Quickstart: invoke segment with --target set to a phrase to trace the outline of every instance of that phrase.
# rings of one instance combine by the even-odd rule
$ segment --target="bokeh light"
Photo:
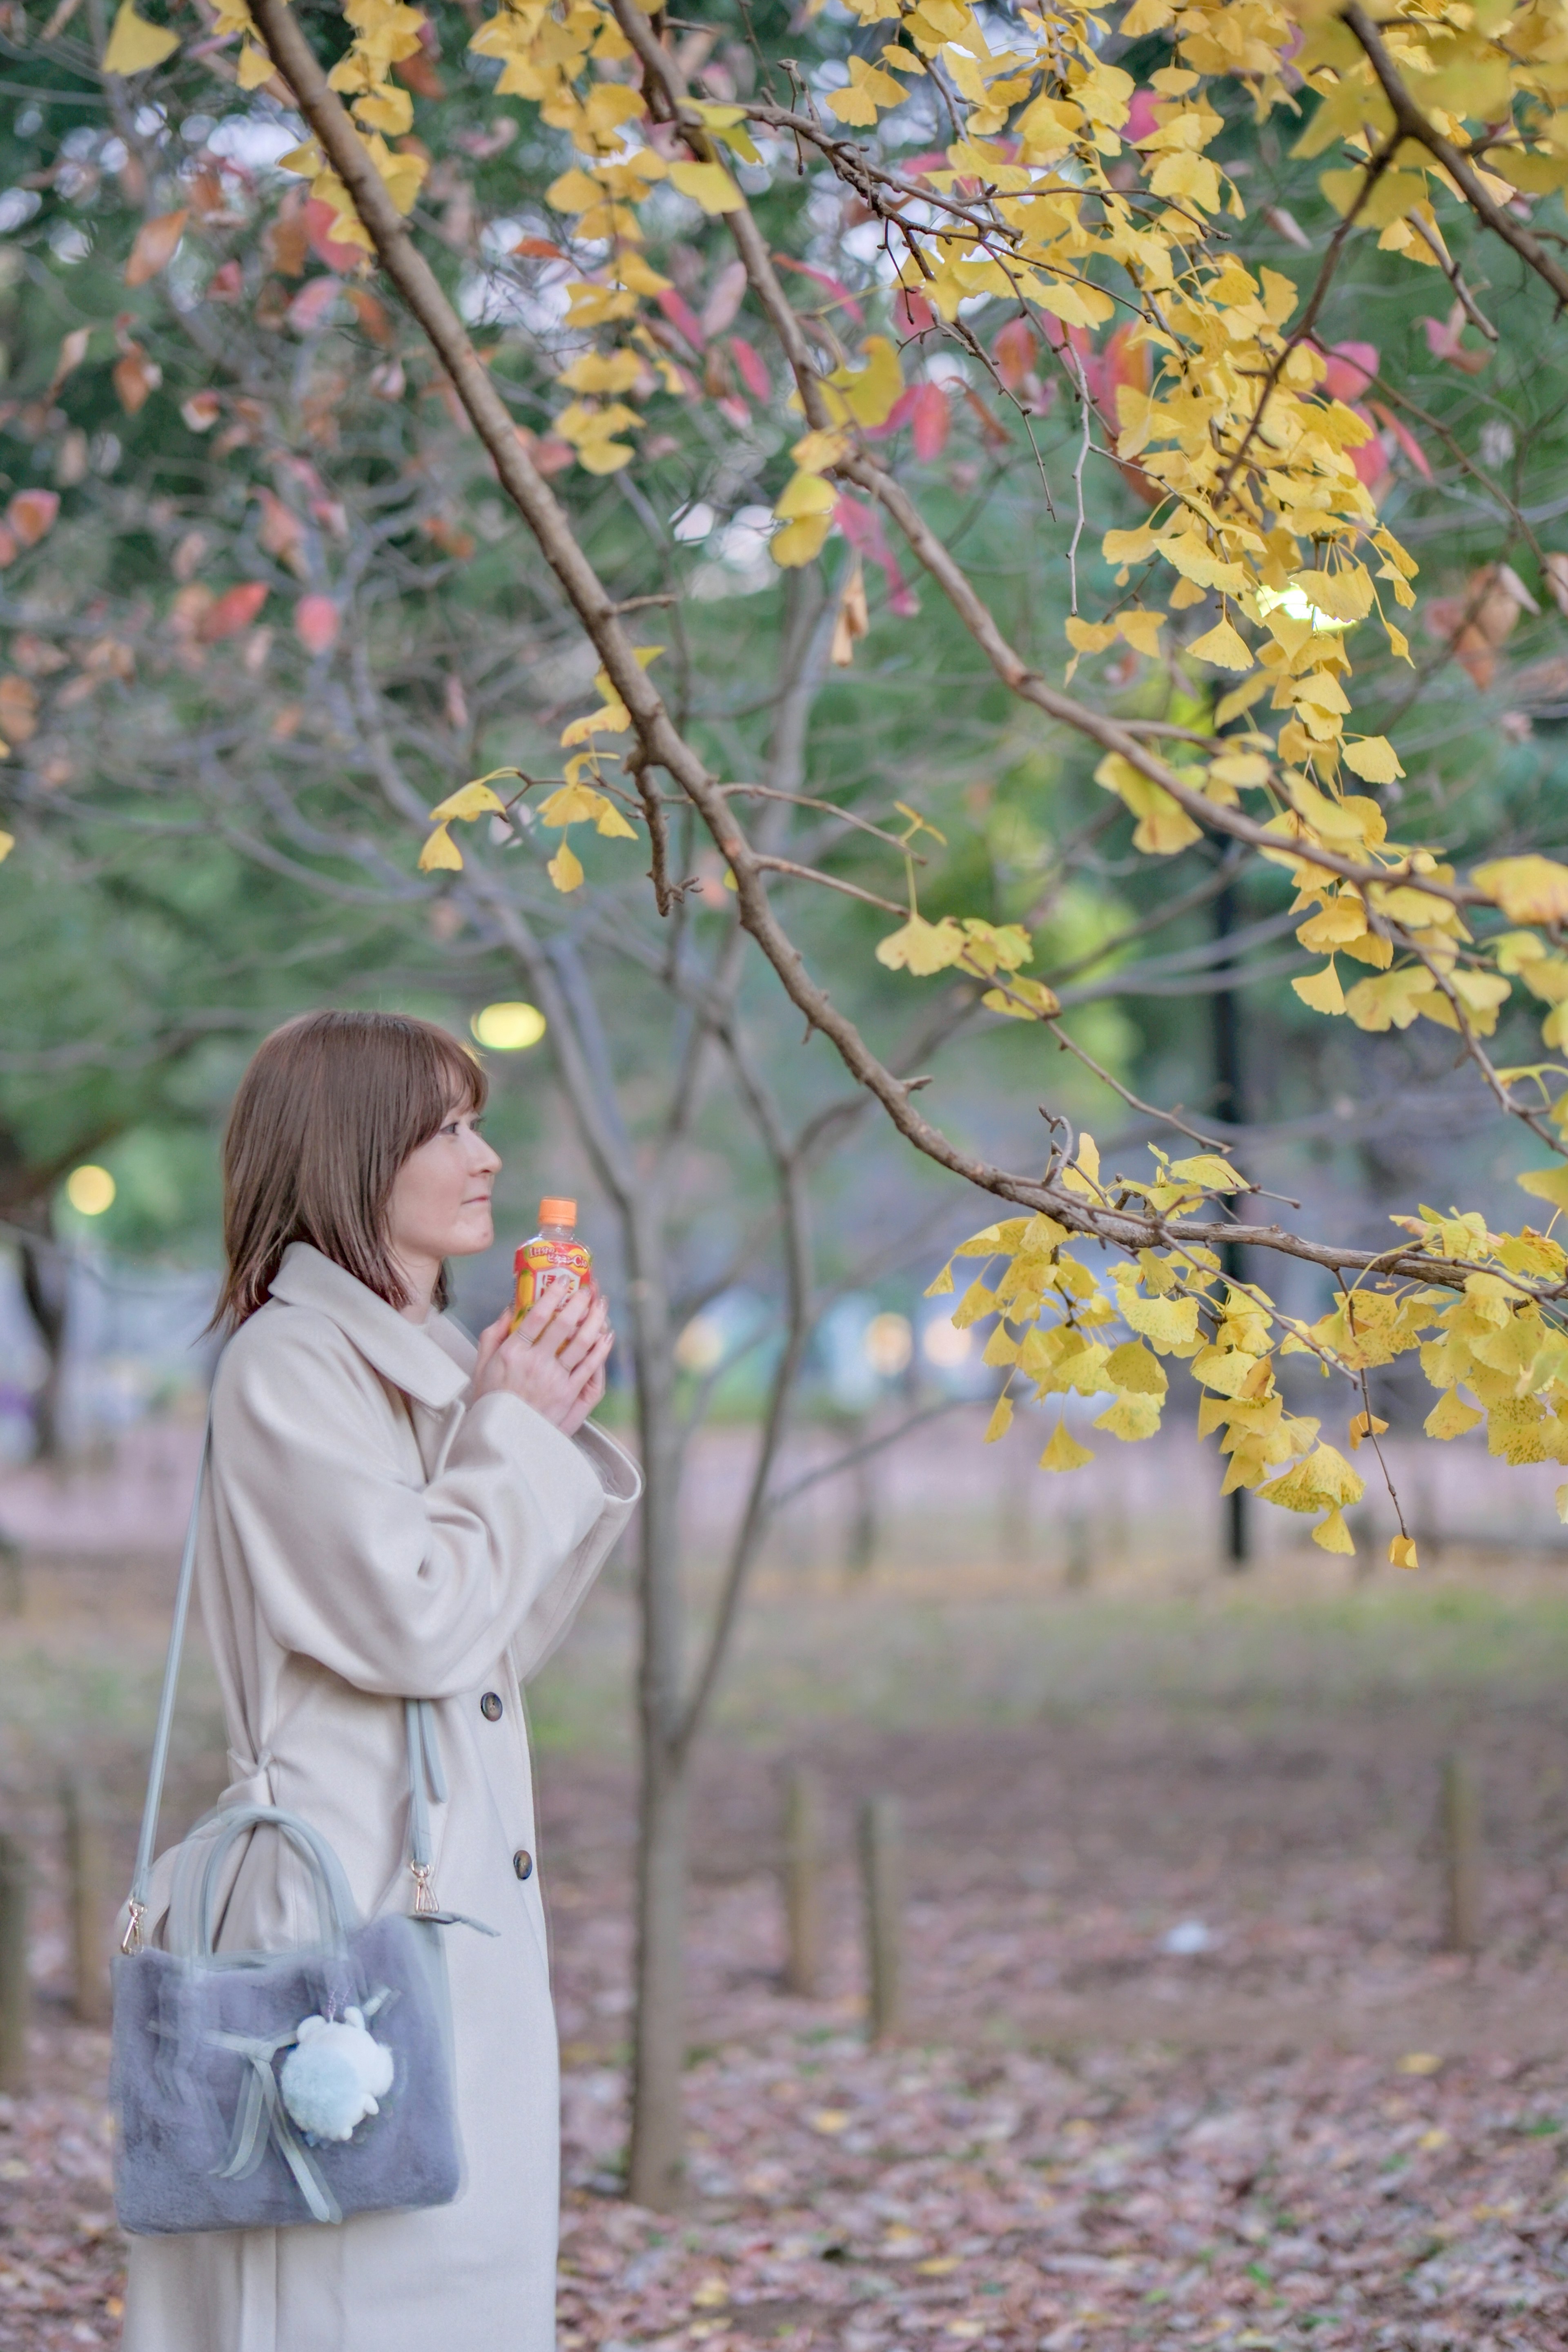
[[[66,1194],[70,1206],[79,1214],[94,1218],[105,1213],[113,1204],[117,1191],[115,1181],[108,1170],[98,1164],[82,1164],[72,1171],[66,1182]]]
[[[922,1348],[926,1360],[939,1370],[954,1369],[963,1364],[971,1353],[972,1335],[968,1328],[958,1328],[946,1319],[930,1323],[923,1335]]]
[[[725,1354],[725,1340],[721,1327],[716,1318],[699,1314],[685,1326],[675,1342],[674,1354],[676,1364],[682,1371],[699,1377],[714,1370]]]
[[[894,1378],[907,1367],[913,1352],[913,1330],[909,1321],[904,1315],[885,1311],[874,1317],[866,1328],[863,1343],[865,1358],[872,1370],[883,1377]]]
[[[542,1013],[532,1004],[521,1001],[496,1003],[486,1006],[472,1017],[470,1027],[479,1045],[494,1051],[509,1052],[526,1050],[538,1044],[546,1033],[548,1024]]]

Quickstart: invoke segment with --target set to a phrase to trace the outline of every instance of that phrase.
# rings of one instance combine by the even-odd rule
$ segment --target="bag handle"
[[[218,1808],[193,1829],[178,1847],[167,1930],[168,1948],[183,1957],[209,1960],[214,1957],[214,1936],[222,1864],[236,1842],[257,1826],[275,1826],[298,1853],[306,1866],[315,1900],[319,1941],[322,1948],[346,1957],[350,1937],[360,1924],[359,1912],[339,1859],[318,1831],[294,1812],[266,1805]]]
[[[129,1917],[120,1949],[128,1957],[141,1948],[141,1924],[146,1911],[170,1746],[178,1680],[193,1591],[203,1501],[213,1449],[213,1406],[209,1401],[192,1504],[182,1556],[129,1905]],[[434,1853],[427,1796],[443,1804],[447,1797],[434,1705],[429,1699],[403,1700],[410,1789],[409,1866],[415,1882],[415,1916],[433,1918],[440,1914],[432,1879]],[[269,1808],[235,1809],[235,1825],[276,1822],[281,1826],[294,1825],[298,1817]],[[202,1909],[205,1950],[211,1949],[205,1888]],[[315,1847],[320,1843],[304,1823],[298,1824]],[[332,1866],[341,1882],[340,1866],[331,1855]]]

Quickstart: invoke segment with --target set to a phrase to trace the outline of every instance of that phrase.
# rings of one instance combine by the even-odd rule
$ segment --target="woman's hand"
[[[603,1397],[606,1366],[614,1340],[605,1302],[595,1289],[580,1289],[564,1296],[552,1286],[512,1332],[507,1330],[511,1310],[507,1308],[481,1334],[472,1391],[475,1397],[499,1391],[514,1394],[569,1437],[575,1433]]]

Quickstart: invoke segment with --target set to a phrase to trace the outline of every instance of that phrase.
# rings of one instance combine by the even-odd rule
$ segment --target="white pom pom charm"
[[[379,2112],[379,2100],[391,2087],[394,2072],[392,2052],[371,2037],[360,2009],[348,2007],[341,2021],[330,2021],[319,2015],[305,2018],[298,2028],[296,2044],[281,2065],[279,2082],[284,2106],[298,2127],[313,2140],[348,2141],[361,2120]]]

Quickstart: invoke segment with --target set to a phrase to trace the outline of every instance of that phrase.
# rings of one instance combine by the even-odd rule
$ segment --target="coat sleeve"
[[[400,1401],[328,1318],[300,1307],[256,1349],[234,1342],[221,1370],[214,1403],[214,1480],[221,1538],[244,1558],[266,1628],[284,1649],[315,1660],[358,1689],[379,1696],[441,1698],[468,1691],[510,1646],[538,1601],[592,1543],[606,1506],[605,1487],[584,1453],[518,1399],[501,1392],[482,1397],[465,1410],[439,1475],[426,1484],[410,1483],[393,1442]]]
[[[633,1460],[602,1431],[586,1423],[572,1443],[580,1458],[589,1463],[604,1496],[601,1516],[594,1528],[530,1607],[512,1644],[513,1663],[519,1683],[534,1676],[564,1639],[604,1562],[632,1514],[643,1487],[642,1473]]]

